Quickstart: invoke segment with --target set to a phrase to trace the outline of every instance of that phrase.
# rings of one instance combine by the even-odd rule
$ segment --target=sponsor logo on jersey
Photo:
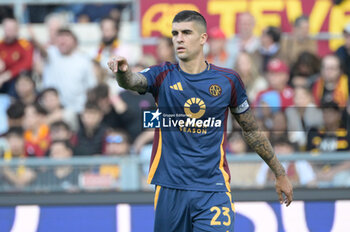
[[[176,90],[183,91],[183,88],[181,82],[177,82],[176,84],[170,86],[170,88]]]
[[[187,100],[184,105],[184,111],[186,115],[190,118],[194,118],[198,119],[202,117],[204,115],[206,108],[206,106],[203,100],[199,98],[194,98],[194,97]]]

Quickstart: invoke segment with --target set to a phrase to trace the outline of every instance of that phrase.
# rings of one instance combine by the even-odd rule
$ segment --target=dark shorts
[[[224,232],[233,232],[234,214],[234,205],[232,201],[231,193],[227,192],[213,192],[195,191],[174,189],[158,186],[157,185],[155,196],[155,222],[154,231],[157,232]]]

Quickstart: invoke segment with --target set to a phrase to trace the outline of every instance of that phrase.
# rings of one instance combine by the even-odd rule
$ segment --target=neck
[[[242,33],[241,35],[240,33],[241,40],[244,42],[246,42],[250,40],[253,34],[251,33]]]
[[[85,128],[85,132],[87,137],[92,137],[94,134],[96,127],[88,127],[90,128]]]
[[[339,128],[340,127],[339,124],[341,123],[337,123],[335,124],[325,125],[326,130],[330,132],[331,133],[332,133],[336,132]]]
[[[28,94],[24,97],[21,98],[21,101],[25,104],[30,104],[34,102],[35,102],[36,97],[34,93],[30,93]]]
[[[18,40],[15,38],[5,38],[4,41],[6,44],[11,44],[15,42],[16,41]]]
[[[337,80],[336,82],[334,81],[326,83],[325,84],[325,88],[328,90],[334,90],[335,89],[337,85]]]
[[[183,71],[190,74],[197,74],[202,72],[207,68],[207,64],[206,64],[204,56],[201,57],[201,58],[189,61],[184,61],[180,60],[179,63],[180,66]]]

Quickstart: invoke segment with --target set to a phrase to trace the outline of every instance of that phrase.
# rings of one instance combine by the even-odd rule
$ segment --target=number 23
[[[211,221],[210,225],[221,225],[221,221],[217,221],[217,220],[221,213],[221,210],[219,207],[215,206],[210,209],[211,212],[216,211],[216,212]],[[223,225],[228,226],[231,224],[231,218],[229,214],[230,210],[228,207],[222,207],[223,212],[222,214],[228,218],[228,220],[226,221],[222,221]]]

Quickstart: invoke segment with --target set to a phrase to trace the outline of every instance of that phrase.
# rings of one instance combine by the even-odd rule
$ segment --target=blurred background
[[[279,205],[274,189],[274,176],[256,154],[246,145],[236,122],[230,118],[226,151],[231,174],[231,185],[236,207],[236,231],[349,231],[350,193],[349,75],[350,71],[350,0],[211,0],[112,0],[95,1],[85,0],[0,0],[0,231],[28,232],[35,231],[153,231],[153,186],[146,184],[153,139],[153,129],[143,129],[142,111],[155,108],[153,97],[149,94],[142,95],[121,89],[108,69],[107,62],[110,57],[118,55],[126,57],[135,72],[165,61],[176,62],[171,37],[171,21],[176,13],[185,9],[199,11],[207,20],[209,38],[205,48],[206,59],[212,64],[236,70],[244,82],[250,103],[260,126],[269,138],[295,187],[295,202],[287,209]]]

